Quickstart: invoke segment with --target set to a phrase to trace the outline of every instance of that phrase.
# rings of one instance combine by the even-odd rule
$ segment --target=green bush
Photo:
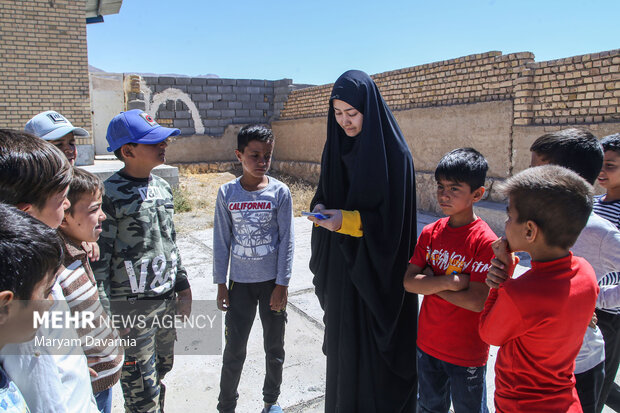
[[[192,206],[189,200],[188,194],[187,194],[185,189],[180,185],[173,188],[174,205],[174,209],[176,213],[188,212],[192,210]]]

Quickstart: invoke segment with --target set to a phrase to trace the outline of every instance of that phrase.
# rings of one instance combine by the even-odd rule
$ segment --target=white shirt
[[[574,255],[585,258],[593,267],[598,281],[608,273],[620,270],[620,233],[616,227],[608,221],[593,213],[592,212],[585,227],[579,236],[575,244],[571,249]],[[591,369],[603,361],[605,357],[603,338],[599,328],[593,329],[588,327],[582,346],[576,360],[575,374],[582,373]],[[620,305],[620,294],[618,294],[619,285],[600,290],[596,307],[600,307],[603,302],[605,306],[614,307]]]
[[[92,391],[91,383],[86,358],[81,348],[77,346],[68,347],[64,354],[44,354],[45,348],[35,346],[36,336],[32,341],[16,344],[7,344],[0,352],[0,360],[6,372],[22,393],[31,412],[36,413],[99,413]],[[53,286],[52,295],[55,302],[50,310],[70,312],[60,287],[58,283]],[[46,328],[42,326],[37,331],[36,337],[56,338],[67,338],[67,329],[58,329]],[[73,331],[76,339],[77,334]]]

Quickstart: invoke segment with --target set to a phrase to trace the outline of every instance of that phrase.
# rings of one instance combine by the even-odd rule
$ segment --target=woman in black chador
[[[323,309],[326,328],[323,349],[327,357],[326,412],[384,412],[388,413],[415,412],[417,381],[415,351],[417,319],[417,295],[406,294],[403,287],[403,276],[414,248],[416,238],[416,213],[414,171],[412,157],[398,125],[371,78],[362,71],[347,71],[336,81],[330,99],[327,128],[327,138],[322,157],[320,182],[311,206],[313,212],[322,212],[328,219],[309,218],[316,224],[312,234],[312,255],[310,263],[318,298]]]

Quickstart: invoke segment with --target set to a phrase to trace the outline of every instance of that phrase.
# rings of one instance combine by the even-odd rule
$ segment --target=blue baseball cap
[[[73,132],[75,136],[88,137],[89,133],[84,128],[75,127],[62,115],[55,111],[50,110],[38,114],[29,120],[26,124],[24,130],[29,133],[39,137],[47,141],[53,141],[61,138],[69,133]]]
[[[163,127],[156,122],[148,113],[138,109],[133,109],[116,115],[111,121],[107,130],[106,139],[109,145],[107,149],[110,153],[128,143],[155,144],[163,141],[169,137],[179,135],[180,129]]]

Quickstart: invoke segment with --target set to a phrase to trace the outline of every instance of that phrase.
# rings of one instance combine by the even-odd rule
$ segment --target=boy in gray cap
[[[53,144],[63,152],[73,167],[77,156],[77,148],[75,142],[75,136],[85,137],[89,137],[89,133],[84,128],[75,127],[62,115],[57,112],[49,110],[38,114],[28,121],[25,127],[25,131],[41,138]]]

